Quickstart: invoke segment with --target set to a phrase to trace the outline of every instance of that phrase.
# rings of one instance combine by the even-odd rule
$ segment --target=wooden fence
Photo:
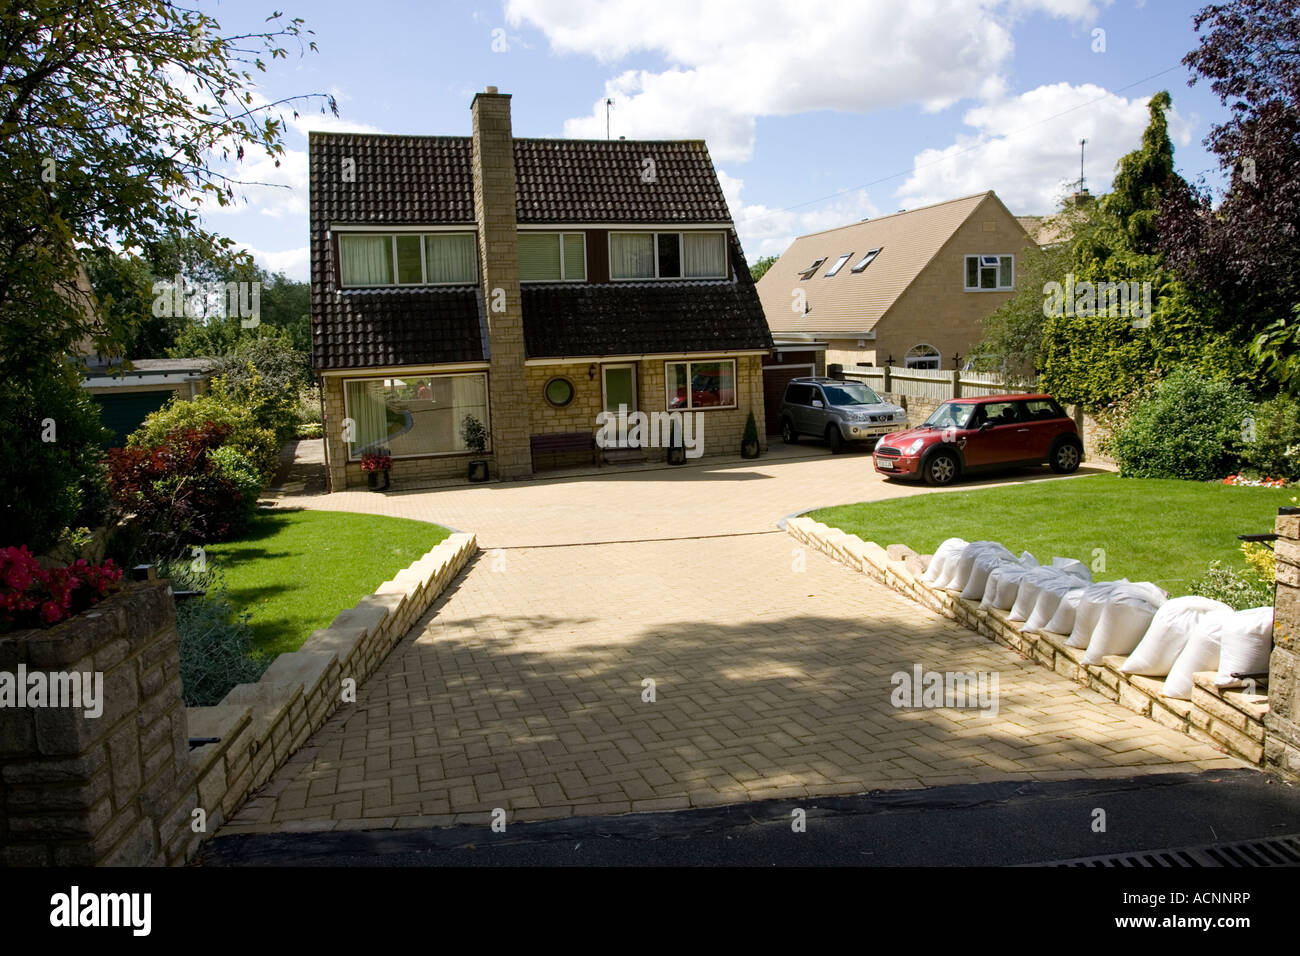
[[[845,378],[864,382],[877,391],[933,401],[941,401],[956,397],[972,397],[1005,392],[1025,393],[1028,389],[1005,385],[1000,373],[888,367],[844,369]]]

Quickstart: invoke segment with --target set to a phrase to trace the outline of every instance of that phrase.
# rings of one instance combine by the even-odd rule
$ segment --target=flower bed
[[[25,628],[50,627],[92,606],[119,588],[123,572],[110,559],[100,564],[91,564],[83,559],[65,567],[43,568],[25,546],[0,549],[0,631]]]

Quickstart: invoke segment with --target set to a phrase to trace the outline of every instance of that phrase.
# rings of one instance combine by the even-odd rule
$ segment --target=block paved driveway
[[[706,806],[765,798],[809,797],[1011,778],[1058,779],[1241,767],[1242,763],[1139,716],[922,608],[816,552],[805,552],[775,524],[782,516],[808,507],[926,490],[888,485],[873,475],[865,455],[831,458],[811,447],[761,460],[573,479],[383,495],[364,492],[283,500],[282,504],[399,514],[477,531],[484,550],[361,689],[221,832],[487,824],[495,807],[517,820]],[[919,665],[928,670],[996,672],[1000,691],[997,715],[957,709],[907,710],[891,706],[891,674]]]

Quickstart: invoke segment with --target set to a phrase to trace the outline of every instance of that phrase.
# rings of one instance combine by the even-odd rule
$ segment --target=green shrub
[[[227,595],[222,574],[211,564],[190,559],[158,561],[156,572],[159,578],[169,580],[174,591],[207,591],[205,595],[177,602],[177,624],[180,646],[180,661],[184,703],[190,707],[216,705],[235,684],[257,681],[272,659],[255,656],[252,651],[254,638],[248,622],[249,614],[236,610]]]
[[[1253,573],[1225,567],[1221,561],[1214,561],[1204,575],[1192,583],[1188,593],[1224,602],[1237,610],[1273,605],[1272,588]]]
[[[210,456],[218,475],[232,483],[244,497],[246,514],[249,519],[255,513],[257,500],[263,486],[261,478],[255,467],[242,452],[231,446],[223,446],[212,452]]]
[[[1255,477],[1267,477],[1300,480],[1300,402],[1290,397],[1279,397],[1257,405],[1251,414],[1254,425],[1255,440],[1248,444],[1244,452],[1244,467]]]
[[[300,390],[310,384],[310,366],[306,355],[291,348],[287,336],[280,334],[265,334],[259,337],[240,341],[231,352],[218,359],[212,369],[213,375],[212,392],[226,404],[242,405],[251,409],[260,426],[270,428],[282,443],[292,437],[294,428],[300,419],[298,407]]]
[[[279,464],[280,443],[272,429],[261,426],[250,408],[225,403],[215,393],[207,393],[189,401],[173,400],[161,409],[148,415],[142,424],[128,439],[128,447],[157,447],[165,444],[168,436],[178,430],[198,428],[209,422],[230,426],[231,432],[224,444],[237,450],[251,463],[264,484],[275,474]]]
[[[304,388],[299,392],[297,405],[295,411],[299,425],[314,424],[320,425],[323,421],[322,408],[319,393],[313,389]]]
[[[38,555],[57,545],[66,527],[98,527],[109,503],[101,457],[111,435],[101,427],[98,404],[80,386],[72,372],[53,362],[26,368],[23,374],[0,378],[0,520],[0,546],[28,545]]]
[[[1243,432],[1251,407],[1243,389],[1227,382],[1210,379],[1191,369],[1177,368],[1157,385],[1150,397],[1137,402],[1107,446],[1119,465],[1121,475],[1128,477],[1209,480],[1225,477],[1235,469],[1245,442]]]
[[[306,423],[298,425],[295,431],[295,437],[298,439],[319,439],[323,437],[323,424],[318,422],[316,423]]]

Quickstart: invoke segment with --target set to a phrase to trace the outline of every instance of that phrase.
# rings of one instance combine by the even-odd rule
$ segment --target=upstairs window
[[[876,248],[870,250],[856,263],[851,267],[851,272],[856,273],[860,273],[868,267],[881,252],[881,248]]]
[[[579,233],[519,232],[518,237],[518,249],[521,281],[579,281],[586,279],[585,256],[585,234]]]
[[[826,272],[825,277],[832,277],[838,273],[847,262],[852,253],[841,255]]]
[[[969,291],[1011,291],[1014,286],[1014,272],[1013,255],[966,255],[965,260],[965,277],[964,290]]]
[[[346,288],[358,288],[408,285],[472,284],[477,278],[477,257],[474,235],[470,233],[450,233],[428,234],[409,233],[391,234],[343,233],[339,235],[340,285]]]
[[[816,258],[810,266],[800,271],[800,275],[804,280],[811,278],[826,260],[826,257]]]
[[[720,232],[616,232],[610,234],[610,275],[614,280],[669,278],[727,278],[727,234]]]

